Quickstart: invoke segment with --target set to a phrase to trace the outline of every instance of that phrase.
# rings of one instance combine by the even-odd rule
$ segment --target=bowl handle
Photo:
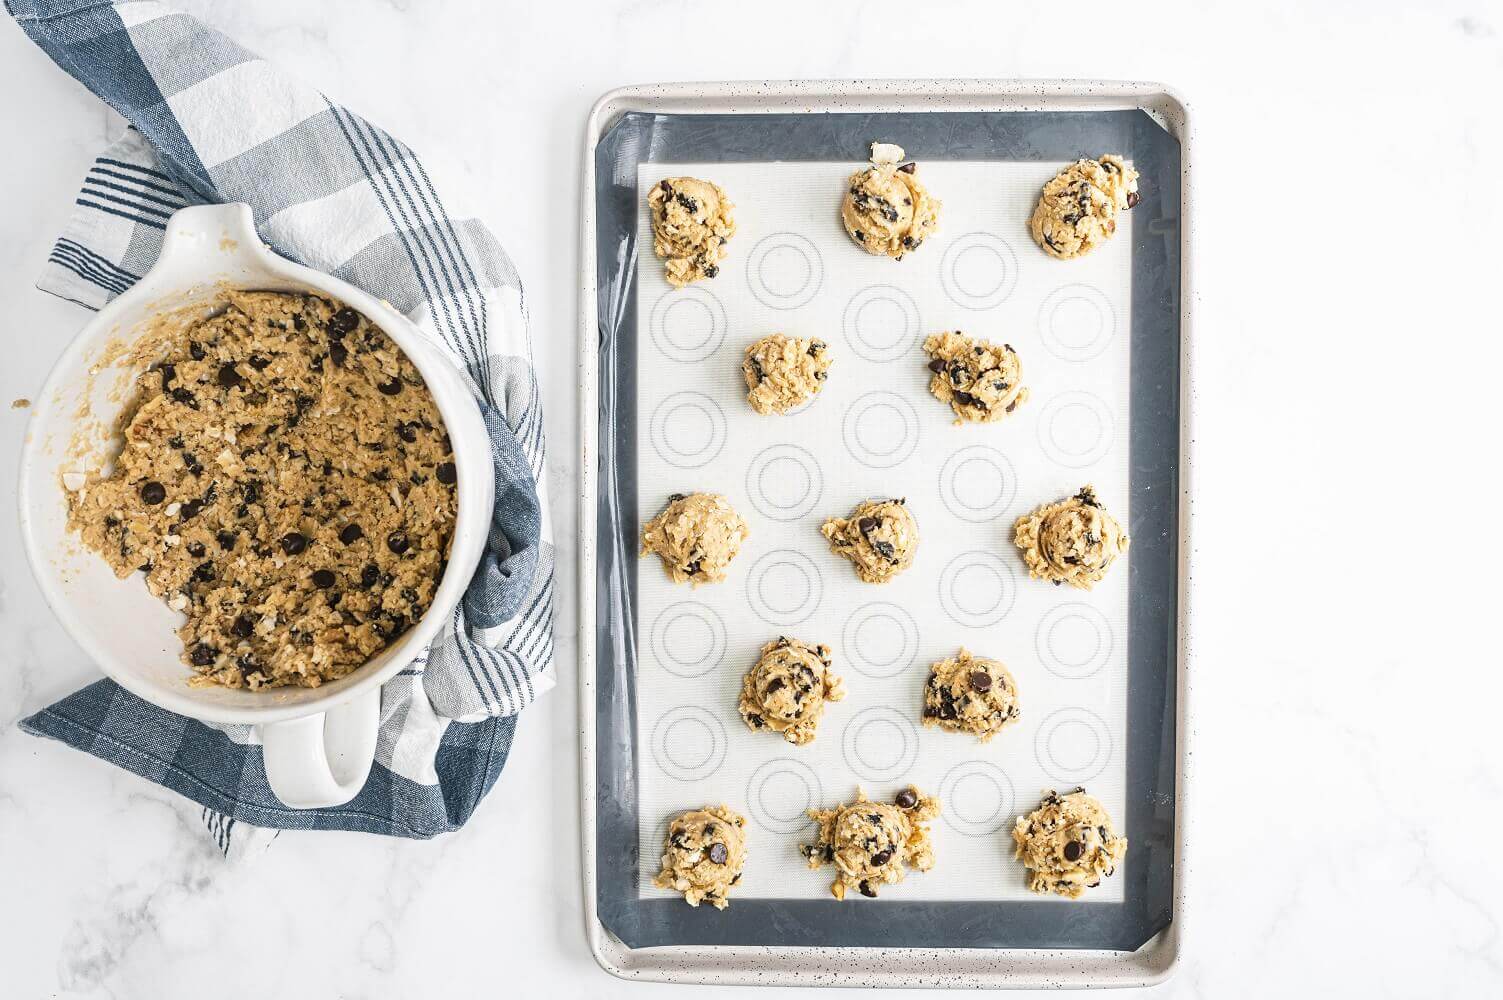
[[[165,270],[176,280],[179,266],[200,272],[206,264],[223,269],[261,266],[268,254],[255,227],[253,212],[246,203],[235,202],[192,206],[177,210],[168,221],[158,259],[152,271]]]
[[[287,806],[300,809],[338,806],[354,798],[364,786],[373,763],[379,725],[381,688],[376,687],[351,701],[324,712],[282,722],[264,724],[256,727],[263,747],[266,774],[274,795]]]

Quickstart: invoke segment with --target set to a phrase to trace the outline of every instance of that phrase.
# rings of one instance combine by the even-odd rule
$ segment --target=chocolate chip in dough
[[[350,523],[341,529],[338,537],[342,544],[348,545],[353,543],[363,537],[363,528],[357,523]]]
[[[254,623],[250,617],[246,615],[238,615],[234,621],[231,628],[233,634],[243,638],[248,638],[253,634],[254,628]]]
[[[1067,861],[1073,862],[1079,859],[1082,853],[1083,848],[1081,843],[1073,840],[1066,843],[1063,849],[1064,855]]]
[[[454,463],[443,463],[438,465],[435,471],[435,475],[439,482],[445,485],[453,485],[457,480],[457,471]]]
[[[862,895],[871,898],[877,898],[877,892],[872,886],[869,881],[864,880],[859,883],[859,890]]]
[[[140,496],[143,503],[152,506],[162,503],[166,495],[165,487],[160,482],[150,481],[142,485],[140,492]]]
[[[199,642],[193,648],[190,654],[190,661],[195,666],[208,666],[213,664],[219,652],[213,647]]]
[[[307,546],[307,538],[298,532],[291,532],[280,538],[280,544],[285,554],[290,555],[296,555],[304,551]]]
[[[360,581],[362,586],[368,589],[374,586],[380,577],[380,571],[377,565],[373,563],[367,565],[362,569]]]
[[[891,849],[886,849],[873,855],[870,860],[872,865],[876,867],[880,867],[888,863],[891,859],[893,853]]]
[[[390,551],[395,554],[400,555],[404,553],[409,549],[410,544],[406,534],[400,531],[390,533],[387,539],[387,546]]]
[[[345,306],[333,314],[328,323],[327,332],[331,337],[338,338],[354,330],[359,325],[360,315],[353,309]]]
[[[327,589],[333,586],[336,581],[336,575],[330,570],[325,568],[314,571],[311,576],[311,580],[315,587],[322,589]]]
[[[905,810],[912,809],[917,805],[918,797],[912,788],[908,788],[899,792],[895,798],[895,802],[898,807]]]
[[[728,859],[728,850],[724,844],[718,842],[711,845],[709,849],[709,857],[712,862],[716,864],[725,864]]]
[[[377,388],[383,394],[389,396],[394,396],[402,392],[403,384],[399,378],[392,378],[391,380],[378,384]]]
[[[974,691],[983,693],[990,690],[992,686],[992,679],[989,673],[978,670],[970,673],[969,678],[969,682],[971,687]]]
[[[233,388],[242,384],[242,379],[233,363],[225,363],[219,368],[216,378],[217,383],[224,388]]]

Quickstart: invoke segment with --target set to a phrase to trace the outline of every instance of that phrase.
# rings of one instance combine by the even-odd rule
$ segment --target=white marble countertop
[[[424,844],[345,834],[285,834],[253,862],[227,866],[199,828],[196,806],[89,757],[21,734],[13,723],[96,675],[48,612],[22,559],[10,484],[27,412],[0,411],[0,862],[0,993],[8,997],[549,996],[669,995],[672,988],[620,983],[596,969],[584,942],[578,857],[574,583],[578,167],[585,114],[598,94],[622,83],[677,79],[896,76],[1084,77],[1164,80],[1190,99],[1196,120],[1196,297],[1198,346],[1193,824],[1186,960],[1159,997],[1503,995],[1502,755],[1496,735],[1503,696],[1496,579],[1500,334],[1503,131],[1503,9],[1485,0],[1140,4],[782,2],[748,5],[646,0],[620,5],[417,0],[188,0],[184,6],[383,125],[423,153],[454,201],[478,205],[523,272],[544,385],[560,563],[558,652],[565,683],[525,716],[501,781],[463,832]],[[31,287],[91,157],[121,123],[7,23],[0,23],[0,346],[0,404],[33,395],[84,313]]]

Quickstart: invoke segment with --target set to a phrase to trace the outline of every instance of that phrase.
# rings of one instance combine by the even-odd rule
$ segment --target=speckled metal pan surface
[[[1189,148],[1185,106],[1159,85],[1076,81],[834,81],[789,83],[661,85],[615,91],[601,99],[589,121],[583,187],[581,330],[581,791],[587,934],[601,967],[620,977],[679,982],[948,987],[1127,986],[1155,982],[1170,974],[1182,950],[1186,771],[1189,424]],[[879,900],[838,903],[823,895],[825,879],[811,875],[808,895],[778,890],[734,898],[729,910],[692,909],[668,894],[643,889],[643,854],[656,854],[638,803],[660,786],[664,755],[651,699],[662,687],[638,689],[636,650],[649,648],[666,598],[639,582],[635,545],[639,480],[650,482],[659,428],[637,404],[659,407],[660,388],[639,378],[638,316],[651,327],[647,285],[639,286],[640,179],[668,164],[858,163],[876,139],[900,141],[920,163],[1048,164],[1111,151],[1124,153],[1143,174],[1141,200],[1122,239],[1118,331],[1119,348],[1093,362],[1121,384],[1114,462],[1131,497],[1132,558],[1122,569],[1121,603],[1115,672],[1108,774],[1133,851],[1107,896],[1082,904],[1003,892],[895,891]],[[681,794],[735,803],[739,781],[690,782]],[[995,807],[1011,813],[1028,811],[1032,788],[1008,788]],[[695,676],[673,693],[696,703],[715,699],[694,687],[712,681]],[[1046,759],[1049,740],[1040,729],[1042,776],[1070,770]],[[943,294],[968,310],[989,308],[946,286]],[[1074,364],[1081,348],[1055,344],[1051,352]],[[1029,786],[1041,775],[1017,762],[1012,773]],[[1037,252],[1022,232],[1011,242],[1019,254]],[[816,303],[803,309],[809,323],[819,319]],[[1107,727],[1084,706],[1076,714]],[[651,440],[646,464],[637,442]],[[941,481],[938,496],[954,512]]]

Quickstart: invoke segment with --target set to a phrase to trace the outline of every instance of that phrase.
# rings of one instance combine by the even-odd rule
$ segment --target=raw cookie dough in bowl
[[[868,800],[863,790],[858,787],[855,801],[829,809],[808,809],[808,815],[818,826],[817,840],[801,848],[811,870],[830,864],[837,869],[830,893],[842,901],[852,888],[867,897],[876,898],[881,885],[901,882],[910,867],[920,872],[929,870],[936,864],[927,824],[941,814],[938,797],[924,796],[911,784],[897,794],[892,804]]]
[[[1064,796],[1049,790],[1039,807],[1027,816],[1019,817],[1012,832],[1016,857],[1029,869],[1029,890],[1043,894],[1054,893],[1074,900],[1112,874],[1125,856],[1129,841],[1116,833],[1113,821],[1099,801],[1079,787]]]
[[[832,552],[850,561],[860,580],[870,583],[885,583],[911,566],[918,546],[918,531],[916,522],[906,505],[906,499],[865,500],[846,518],[830,518],[821,526],[821,531],[828,541]]]
[[[1007,668],[1000,661],[974,655],[962,647],[956,656],[945,659],[933,665],[925,685],[922,718],[925,726],[935,726],[948,731],[973,735],[981,742],[987,742],[1020,717],[1017,685]]]
[[[680,288],[697,281],[717,277],[720,263],[727,255],[725,244],[736,231],[732,204],[723,189],[711,182],[689,177],[664,178],[649,192],[647,200],[652,223],[654,253],[665,261],[665,278],[673,287]]]
[[[1063,169],[1045,185],[1030,220],[1030,232],[1037,244],[1050,256],[1065,260],[1083,256],[1115,234],[1118,215],[1135,207],[1138,202],[1138,172],[1126,164],[1120,156],[1107,154],[1098,160],[1081,159]]]
[[[740,882],[747,854],[745,835],[746,819],[724,804],[686,812],[671,821],[665,836],[660,871],[653,881],[658,888],[680,892],[692,907],[705,901],[718,909],[726,909],[731,889]]]
[[[832,655],[828,646],[811,646],[799,640],[783,636],[762,647],[760,658],[744,677],[738,710],[751,730],[765,729],[780,734],[790,744],[803,745],[813,741],[826,704],[843,699],[845,692],[841,678],[830,669]]]
[[[715,493],[673,494],[663,511],[642,528],[641,555],[656,553],[674,583],[689,582],[693,585],[723,581],[729,565],[750,533],[746,523],[723,496]]]
[[[222,311],[184,326],[157,346],[160,356],[139,378],[125,411],[124,444],[110,472],[69,491],[70,526],[123,579],[140,570],[148,590],[188,618],[177,632],[183,643],[182,661],[198,673],[192,682],[258,690],[286,686],[316,687],[351,673],[400,636],[428,611],[446,564],[456,511],[457,472],[446,427],[420,374],[384,333],[352,308],[316,295],[225,291]]]
[[[917,177],[916,166],[913,162],[903,163],[904,149],[892,144],[872,143],[871,165],[851,175],[841,205],[841,218],[846,232],[855,243],[870,254],[887,256],[899,261],[907,253],[917,250],[936,230],[941,203],[931,196]]]
[[[470,388],[449,359],[386,303],[345,282],[282,259],[259,242],[246,205],[214,205],[181,210],[169,222],[159,262],[134,287],[101,310],[61,356],[35,406],[19,480],[23,536],[40,587],[58,618],[105,673],[138,696],[179,714],[218,724],[268,724],[317,714],[374,693],[436,637],[466,587],[486,544],[495,492],[489,438]],[[233,329],[234,299],[271,306],[282,298],[257,299],[254,293],[271,293],[308,306],[262,319],[260,329]],[[359,589],[364,567],[337,537],[350,520],[358,520],[378,576],[370,589]],[[95,506],[98,489],[117,468],[143,473],[107,512]],[[214,635],[213,661],[197,663],[177,634],[185,623]],[[345,308],[354,312],[341,368],[326,329]],[[143,553],[160,555],[144,577],[117,578],[115,570]],[[108,563],[72,527],[83,527],[115,547]],[[387,466],[372,466],[369,444],[401,445]],[[243,641],[273,673],[237,665]],[[398,435],[396,420],[417,422],[424,435],[409,443]],[[390,413],[391,426],[356,427],[356,416]],[[399,520],[406,539],[402,554],[389,547]],[[120,458],[131,422],[131,440],[144,455]],[[272,636],[286,637],[294,649],[271,651]],[[338,452],[328,431],[343,427]],[[160,363],[181,350],[171,373]],[[347,598],[355,624],[339,611]],[[243,487],[258,478],[252,502]],[[370,376],[362,389],[347,380]]]
[[[1021,550],[1031,577],[1088,590],[1103,579],[1117,557],[1128,550],[1130,539],[1120,525],[1099,502],[1092,486],[1086,485],[1075,496],[1040,507],[1032,513],[1018,519],[1015,525],[1014,543]]]

